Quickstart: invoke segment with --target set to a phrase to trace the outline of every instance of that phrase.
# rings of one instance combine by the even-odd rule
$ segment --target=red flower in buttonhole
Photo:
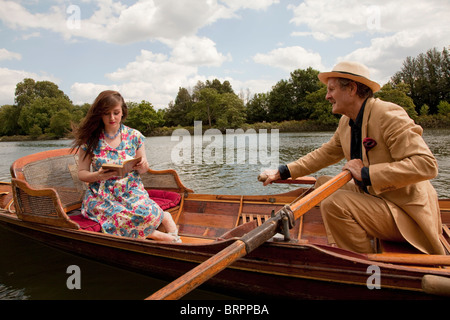
[[[367,137],[363,139],[363,144],[367,152],[368,151],[370,150],[377,145],[377,142],[373,139],[369,137]]]

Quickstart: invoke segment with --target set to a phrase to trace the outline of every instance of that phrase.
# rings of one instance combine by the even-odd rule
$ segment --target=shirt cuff
[[[362,181],[365,187],[366,186],[371,186],[371,181],[369,173],[369,168],[367,167],[363,167],[361,170]]]
[[[291,174],[287,165],[280,165],[278,168],[280,175],[281,179],[284,180],[285,180],[291,177]]]

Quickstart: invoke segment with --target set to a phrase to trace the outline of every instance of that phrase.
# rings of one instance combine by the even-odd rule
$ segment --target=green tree
[[[71,123],[72,115],[68,109],[62,109],[53,114],[52,118],[51,116],[49,127],[47,131],[54,134],[57,138],[61,138],[65,136],[69,131],[71,126]]]
[[[321,85],[320,89],[307,95],[302,103],[304,104],[303,108],[307,109],[309,108],[308,112],[310,113],[310,119],[321,125],[326,126],[330,128],[336,127],[339,121],[340,115],[334,115],[332,112],[332,105],[325,98],[327,90],[326,85]]]
[[[321,88],[321,84],[317,77],[319,72],[310,67],[306,70],[298,69],[292,72],[291,72],[289,80],[281,80],[274,86],[269,94],[269,121],[299,120],[308,119],[310,115],[310,108],[306,107],[304,103],[302,103],[308,94],[316,91]]]
[[[424,104],[420,109],[420,111],[419,115],[422,116],[428,116],[429,114],[429,109],[428,105]]]
[[[438,106],[438,114],[441,115],[446,116],[450,115],[450,103],[446,101],[441,101]]]
[[[206,87],[194,93],[194,101],[196,101],[193,106],[192,110],[189,114],[189,118],[193,120],[202,121],[207,123],[211,127],[216,123],[220,109],[220,101],[221,103],[220,95],[216,89]]]
[[[211,88],[214,89],[220,94],[230,93],[234,94],[234,92],[231,85],[229,81],[225,80],[222,84],[219,79],[215,79],[211,81],[207,79],[204,86],[207,88]]]
[[[26,105],[24,105],[21,109],[20,115],[18,119],[18,123],[22,129],[25,134],[30,134],[30,130],[36,125],[40,127],[44,132],[48,132],[49,127],[51,118],[58,112],[62,110],[71,110],[72,106],[71,102],[63,97],[38,97],[33,100]],[[70,126],[70,122],[68,122],[68,129]]]
[[[143,134],[147,136],[150,135],[151,131],[156,128],[164,125],[164,121],[163,114],[156,112],[152,104],[149,102],[143,100],[139,104],[132,102],[128,102],[127,104],[129,108],[128,115],[127,119],[125,120],[125,124],[138,130]]]
[[[21,134],[21,129],[18,123],[18,119],[20,114],[20,110],[17,106],[11,105],[5,105],[0,108],[0,135],[5,135],[9,136],[12,135]]]
[[[293,116],[295,120],[299,120],[308,119],[311,111],[309,107],[302,103],[308,94],[315,92],[320,89],[322,85],[318,78],[319,71],[318,71],[310,67],[306,70],[298,69],[292,72],[290,78],[292,101],[294,105],[294,114]]]
[[[416,112],[415,105],[412,99],[407,94],[409,87],[405,84],[400,83],[395,87],[391,83],[387,83],[374,95],[382,100],[394,103],[403,107],[411,118],[415,120],[417,119],[418,113]]]
[[[246,106],[246,118],[249,123],[253,123],[266,121],[268,120],[269,108],[268,93],[259,93],[254,95],[252,99],[249,100]]]
[[[65,93],[59,89],[57,85],[52,82],[48,81],[36,81],[27,77],[26,79],[16,85],[15,96],[15,101],[18,107],[22,107],[29,104],[36,99],[41,98],[63,98],[70,102],[70,100],[67,95],[63,94]]]
[[[30,128],[29,133],[30,136],[35,139],[39,137],[43,133],[41,128],[38,124],[34,124],[33,127]]]
[[[222,129],[231,128],[238,128],[246,121],[245,114],[244,103],[236,94],[232,93],[225,93],[220,95],[219,107],[221,111],[218,115],[216,126]]]
[[[436,48],[432,48],[425,53],[420,54],[416,57],[407,57],[403,63],[401,71],[395,73],[391,80],[394,87],[402,83],[409,86],[408,96],[412,98],[414,103],[419,108],[426,103],[429,106],[431,114],[437,114],[437,106],[441,100],[450,102],[450,58],[448,50],[444,47],[441,53]]]
[[[193,102],[192,98],[189,92],[186,88],[182,88],[180,87],[174,103],[172,102],[170,103],[168,108],[165,114],[165,118],[167,125],[174,126],[180,125],[183,126],[187,126],[192,125],[192,121],[186,116],[192,111]]]
[[[280,80],[272,89],[272,91],[270,91],[268,100],[269,102],[269,107],[268,120],[272,122],[275,121],[293,120],[295,112],[295,106],[293,102],[292,93],[292,85],[286,80]]]
[[[91,106],[89,103],[84,103],[83,105],[79,106],[77,105],[73,106],[72,110],[71,111],[71,122],[76,123],[80,123],[80,122],[86,115],[88,111]]]

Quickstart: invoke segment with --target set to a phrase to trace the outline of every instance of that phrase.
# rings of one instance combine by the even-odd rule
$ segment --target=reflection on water
[[[16,289],[9,287],[6,286],[0,283],[0,299],[5,300],[25,300],[30,298],[24,294],[25,290],[24,288],[20,289]]]
[[[72,140],[57,140],[53,141],[38,141],[16,142],[0,142],[0,154],[1,158],[0,165],[0,181],[9,181],[10,177],[10,167],[13,161],[24,156],[35,153],[48,150],[62,148],[66,148],[71,146]]]
[[[112,267],[62,252],[4,230],[0,228],[0,299],[143,299],[163,286],[166,282]],[[228,162],[210,164],[190,162],[177,165],[172,163],[171,152],[178,142],[172,141],[170,137],[151,137],[146,139],[146,151],[150,166],[154,169],[175,169],[185,185],[198,193],[233,194],[268,194],[284,192],[296,187],[287,185],[273,185],[265,187],[257,181],[257,177],[264,165],[260,163],[226,163]],[[424,131],[424,137],[439,163],[439,175],[432,182],[441,198],[450,198],[450,155],[449,138],[450,130],[428,130]],[[293,133],[279,134],[279,164],[290,162],[322,145],[330,139],[332,132],[313,132],[311,133]],[[71,141],[47,141],[43,142],[0,142],[0,180],[6,181],[10,180],[9,167],[13,161],[26,155],[51,149],[70,147]],[[67,267],[73,264],[80,266],[82,271],[82,290],[70,290],[66,288]],[[186,298],[197,299],[213,299],[230,298],[213,293],[198,290]],[[318,176],[323,174],[335,175],[341,171],[343,161],[313,175]]]

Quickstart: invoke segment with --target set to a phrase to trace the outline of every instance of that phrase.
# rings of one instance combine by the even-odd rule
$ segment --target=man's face
[[[329,78],[327,85],[327,93],[326,98],[332,105],[332,114],[345,114],[351,101],[350,88],[346,87],[342,89],[337,78]]]

